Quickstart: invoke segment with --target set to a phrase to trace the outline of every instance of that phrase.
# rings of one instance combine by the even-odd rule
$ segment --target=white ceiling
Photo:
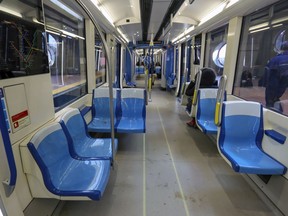
[[[120,28],[125,35],[130,41],[136,40],[142,40],[142,33],[141,18],[139,0],[93,0],[98,2],[100,7],[104,8],[112,19],[115,26]],[[174,38],[182,32],[187,28],[191,27],[191,23],[195,24],[199,22],[202,18],[216,7],[225,0],[196,0],[190,5],[187,0],[185,0],[184,4],[180,8],[178,13],[176,13],[173,19],[174,21],[172,28],[168,26],[170,30],[170,40]],[[172,0],[154,0],[152,10],[148,32],[148,40],[151,41],[151,36],[155,37],[156,32],[157,33],[168,8]],[[160,40],[164,40],[163,35],[161,35]],[[131,22],[127,22],[128,19]],[[166,34],[166,38],[169,36]],[[167,33],[167,28],[165,33]]]
[[[155,37],[156,32],[157,33],[160,26],[168,8],[172,0],[154,0],[153,3],[152,11],[151,15],[149,28],[148,31],[148,38],[149,42],[151,40],[151,36]]]

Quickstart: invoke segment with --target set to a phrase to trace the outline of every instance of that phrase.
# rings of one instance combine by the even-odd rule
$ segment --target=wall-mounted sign
[[[28,109],[26,93],[24,84],[17,84],[19,85],[15,85],[4,87],[4,91],[7,104],[8,112],[11,125],[12,129],[13,134],[14,133],[23,128],[27,126],[31,123]]]

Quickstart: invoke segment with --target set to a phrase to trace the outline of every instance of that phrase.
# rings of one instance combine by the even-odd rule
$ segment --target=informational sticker
[[[5,118],[6,126],[9,133],[11,132],[11,128],[8,116],[6,103],[5,100],[3,92],[3,90],[4,89],[0,88],[0,97],[3,110]]]
[[[28,114],[28,110],[25,110],[21,112],[15,115],[14,115],[11,117],[13,126],[14,129],[21,128],[26,125],[30,124],[30,119]]]
[[[8,114],[12,130],[13,134],[14,133],[23,128],[31,124],[28,107],[25,86],[24,84],[19,84],[15,85],[9,86],[4,87],[5,100],[7,101]]]

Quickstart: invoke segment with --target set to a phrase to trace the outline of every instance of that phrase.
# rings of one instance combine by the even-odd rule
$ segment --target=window
[[[96,76],[96,85],[97,87],[105,83],[106,81],[106,56],[105,51],[100,35],[97,30],[96,28],[95,30],[95,58],[96,66],[95,70]],[[104,32],[103,34],[105,35]]]
[[[204,64],[206,68],[207,67],[213,68],[216,72],[219,77],[223,74],[223,70],[225,61],[226,49],[227,35],[228,29],[228,25],[227,25],[220,28],[207,33],[206,38],[205,62]]]
[[[194,52],[194,65],[200,65],[201,51],[202,35],[200,34],[196,36],[195,35],[194,46],[193,45]]]
[[[17,11],[11,10],[19,3],[15,0],[6,1],[5,8],[3,7],[0,13],[0,79],[5,79],[17,77],[41,74],[49,72],[48,67],[48,61],[45,42],[44,25],[33,21],[37,18],[36,14],[40,16],[41,13],[39,5],[34,6],[29,4],[21,3],[21,7],[18,8]],[[7,11],[7,13],[2,11],[2,10]]]
[[[266,107],[275,111],[288,115],[288,93],[287,89],[288,81],[288,34],[287,30],[288,26],[288,19],[287,15],[288,9],[288,5],[287,1],[280,1],[280,2],[248,16],[244,18],[243,23],[240,46],[234,84],[233,94],[244,99],[260,102]]]
[[[77,9],[67,5],[65,7],[71,9],[66,11],[60,6],[64,3],[57,0],[51,2],[47,0],[44,6],[44,10],[47,38],[47,45],[49,61],[49,66],[51,77],[53,92],[54,105],[56,112],[87,93],[86,62],[85,51],[86,53],[84,27],[84,20]]]

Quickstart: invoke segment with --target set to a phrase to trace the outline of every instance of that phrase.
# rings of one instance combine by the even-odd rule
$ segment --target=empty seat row
[[[145,133],[146,129],[146,93],[144,89],[132,89],[113,89],[113,101],[114,123],[115,132],[122,133]],[[98,88],[93,90],[92,111],[92,121],[88,125],[88,132],[111,132],[110,112],[109,99],[109,88]]]
[[[145,67],[143,66],[136,66],[135,71],[136,74],[145,74]]]
[[[198,89],[198,98],[196,108],[196,121],[197,125],[202,132],[207,133],[218,134],[218,148],[220,153],[228,163],[236,172],[252,174],[271,175],[281,175],[286,173],[287,169],[282,163],[265,152],[262,148],[262,143],[264,132],[267,134],[264,130],[263,121],[263,108],[260,103],[247,101],[224,101],[220,117],[221,124],[219,128],[214,124],[217,90],[218,89]],[[274,131],[269,133],[270,136],[274,136],[275,140],[279,140],[283,144],[285,141],[286,137]]]
[[[286,173],[287,169],[283,164],[265,152],[262,148],[262,142],[264,134],[263,117],[263,108],[261,104],[257,102],[245,101],[229,101],[223,103],[221,118],[221,125],[219,129],[218,146],[220,154],[225,157],[226,160],[236,172],[252,174],[271,175],[281,175]]]
[[[24,171],[26,173],[30,189],[33,197],[42,198],[53,198],[65,200],[98,200],[102,197],[109,178],[112,155],[112,147],[110,138],[91,138],[87,132],[87,126],[78,109],[71,109],[62,116],[60,122],[54,122],[38,130],[32,137],[29,142],[25,141],[22,143],[20,148]],[[115,140],[115,146],[117,149],[117,140]]]

